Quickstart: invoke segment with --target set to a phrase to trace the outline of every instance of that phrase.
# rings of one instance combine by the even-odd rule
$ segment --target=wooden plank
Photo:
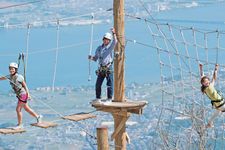
[[[11,134],[22,133],[26,131],[25,129],[13,129],[13,127],[11,128],[0,128],[0,133],[3,134]]]
[[[62,117],[63,119],[67,119],[73,121],[78,121],[87,119],[91,118],[95,118],[97,116],[87,113],[78,113],[80,114],[75,114],[67,116]]]
[[[53,127],[57,126],[57,124],[52,122],[43,121],[40,123],[34,123],[30,125],[42,128],[46,128]]]
[[[136,102],[131,101],[127,101],[125,102],[118,102],[102,103],[93,103],[92,106],[96,108],[98,110],[106,112],[114,113],[122,111],[125,111],[136,114],[140,114],[139,115],[143,113],[143,107],[148,103],[144,101],[138,101],[140,102],[134,101]]]
[[[118,102],[113,102],[115,101],[108,103],[102,103],[96,102],[92,103],[92,106],[95,107],[101,107],[114,108],[112,109],[118,108],[131,109],[135,109],[144,107],[147,103],[146,101],[138,101],[140,102],[136,101],[134,103],[134,101]]]

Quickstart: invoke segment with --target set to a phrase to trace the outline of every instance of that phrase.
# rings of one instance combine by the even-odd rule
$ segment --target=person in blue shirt
[[[88,58],[89,59],[95,61],[99,60],[98,61],[98,70],[96,70],[97,78],[95,86],[96,94],[96,100],[100,100],[101,98],[101,90],[102,84],[105,78],[106,78],[107,82],[106,84],[107,86],[107,99],[110,100],[112,99],[113,95],[113,69],[112,65],[113,61],[113,53],[115,46],[117,43],[117,39],[116,35],[115,30],[113,27],[111,30],[112,34],[110,33],[105,33],[103,37],[103,43],[99,46],[97,48],[94,56],[89,55]]]

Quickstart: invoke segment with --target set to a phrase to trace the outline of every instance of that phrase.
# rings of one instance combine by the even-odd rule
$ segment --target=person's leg
[[[25,111],[27,112],[32,116],[36,118],[38,118],[39,115],[34,112],[29,106],[26,102],[26,104],[24,106]]]
[[[20,101],[18,101],[16,109],[18,122],[18,126],[22,125],[22,110],[24,103]]]
[[[217,116],[218,117],[222,112],[221,111],[216,109],[212,116],[210,118],[206,127],[210,128],[213,127],[213,123]]]
[[[97,99],[101,99],[101,87],[105,77],[104,77],[100,75],[98,75],[96,82],[95,88],[96,92],[96,97]]]
[[[113,78],[113,73],[110,73],[106,78],[107,80],[107,84],[106,82],[107,88],[107,97],[108,99],[112,99],[113,95],[113,81],[114,83]]]

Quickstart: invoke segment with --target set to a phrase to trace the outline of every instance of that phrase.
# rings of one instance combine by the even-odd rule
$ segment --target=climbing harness
[[[110,67],[113,63],[114,62],[112,62],[108,63],[108,64],[104,66],[100,65],[96,71],[96,75],[98,76],[101,75],[102,77],[106,77],[110,74],[114,72],[113,71]]]

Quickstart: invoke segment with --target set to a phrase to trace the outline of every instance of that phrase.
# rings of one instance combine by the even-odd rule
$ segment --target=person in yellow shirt
[[[203,73],[203,65],[201,64],[199,64],[201,78],[201,82],[200,80],[202,87],[201,85],[201,90],[203,94],[206,94],[211,101],[212,106],[216,109],[216,110],[211,117],[208,122],[206,126],[208,128],[214,127],[213,126],[213,122],[217,116],[218,116],[223,112],[225,112],[225,102],[223,96],[215,89],[214,85],[217,78],[218,68],[219,70],[219,65],[217,64],[216,63],[215,67],[212,80],[210,81],[209,77],[205,76]]]

